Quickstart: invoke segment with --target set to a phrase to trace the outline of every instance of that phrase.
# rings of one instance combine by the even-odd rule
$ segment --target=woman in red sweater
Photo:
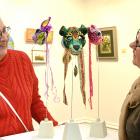
[[[13,50],[9,50],[7,49],[8,39],[8,35],[7,31],[8,29],[4,24],[0,18],[0,92],[7,98],[18,114],[25,125],[29,131],[33,131],[32,118],[33,118],[39,123],[41,122],[40,121],[47,117],[48,119],[53,121],[54,126],[58,124],[58,122],[53,119],[53,118],[43,103],[40,99],[40,96],[38,92],[38,80],[36,76],[31,62],[29,58],[24,52]],[[15,134],[24,132],[26,131],[22,124],[2,97],[1,95],[0,98],[0,137],[3,136]]]

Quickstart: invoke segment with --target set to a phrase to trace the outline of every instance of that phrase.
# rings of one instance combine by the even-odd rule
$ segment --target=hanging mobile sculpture
[[[57,93],[56,88],[54,84],[54,81],[52,69],[50,65],[50,58],[49,47],[47,42],[47,38],[49,33],[50,32],[52,27],[49,22],[50,22],[51,18],[50,16],[48,19],[43,21],[41,24],[40,28],[38,29],[36,29],[36,31],[32,38],[33,38],[34,42],[37,44],[41,45],[46,44],[46,66],[47,68],[45,74],[45,79],[46,91],[45,93],[48,99],[49,94],[48,96],[48,92],[50,87],[54,96],[54,100],[55,102],[59,102],[60,99],[59,98],[58,96],[57,98],[56,91]],[[50,84],[48,77],[51,77],[51,84],[49,87],[49,82]]]
[[[89,87],[90,91],[90,97],[89,100],[91,110],[92,108],[92,102],[93,92],[93,88],[92,73],[92,67],[91,52],[91,44],[98,45],[100,45],[102,43],[103,39],[101,31],[94,25],[90,25],[92,26],[88,27],[88,31],[89,45],[89,83],[90,89]]]
[[[62,26],[59,32],[60,35],[63,36],[62,40],[62,44],[65,49],[65,52],[63,57],[64,69],[64,82],[63,97],[63,101],[67,106],[68,104],[68,103],[65,90],[65,83],[68,67],[68,65],[71,60],[71,54],[78,57],[79,71],[80,79],[80,83],[81,89],[83,100],[84,105],[86,105],[85,85],[85,76],[84,63],[84,59],[83,48],[86,42],[85,37],[85,36],[87,33],[87,28],[83,25],[82,24],[80,28],[75,27],[71,27],[67,28],[64,26]],[[77,76],[78,72],[78,69],[76,65],[74,67],[74,76]]]

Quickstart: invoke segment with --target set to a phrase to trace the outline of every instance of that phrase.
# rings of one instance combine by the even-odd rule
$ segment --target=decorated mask
[[[78,68],[75,63],[73,73],[74,71],[74,74],[75,78],[78,73],[78,71],[79,69],[80,83],[81,92],[82,96],[84,105],[86,105],[86,101],[85,86],[85,79],[84,62],[84,57],[83,48],[86,42],[85,37],[85,36],[87,33],[87,28],[83,25],[82,24],[80,28],[74,27],[69,27],[68,29],[64,26],[62,26],[59,32],[60,35],[63,36],[62,43],[65,49],[65,52],[63,57],[64,69],[64,82],[63,97],[63,101],[67,106],[68,104],[65,88],[66,90],[65,85],[66,87],[65,83],[68,67],[68,65],[71,60],[71,54],[73,55],[77,55],[78,61]]]
[[[32,38],[33,38],[34,42],[40,45],[44,44],[48,35],[48,33],[51,29],[51,25],[49,25],[49,24],[51,17],[47,18],[49,19],[43,21],[41,24],[41,25],[40,29],[36,29],[36,31]]]
[[[92,108],[92,102],[93,92],[93,88],[92,73],[92,66],[91,51],[91,44],[98,45],[100,45],[103,41],[102,33],[101,32],[95,25],[90,25],[92,26],[88,27],[88,31],[89,45],[89,89],[90,93],[89,91],[90,95],[89,101],[91,110]]]
[[[83,25],[82,24],[80,28],[74,27],[69,27],[68,29],[64,26],[62,26],[59,32],[60,35],[63,36],[62,43],[64,47],[70,50],[71,54],[76,55],[78,55],[80,53],[86,42],[85,37],[86,32],[87,34],[87,28]]]
[[[97,28],[96,27],[95,25],[91,25],[88,29],[88,37],[90,42],[96,45],[100,45],[102,43],[103,39],[101,31]]]
[[[53,73],[50,63],[50,46],[48,44],[47,40],[49,36],[48,35],[51,30],[52,26],[50,24],[51,17],[47,18],[49,19],[43,21],[41,24],[40,28],[38,29],[36,29],[36,30],[32,38],[33,38],[34,42],[40,45],[41,45],[45,44],[46,46],[46,50],[42,50],[45,51],[46,51],[46,63],[45,78],[45,83],[46,89],[45,94],[48,99],[49,95],[49,90],[51,90],[50,94],[51,93],[52,93],[54,97],[54,99],[53,97],[54,102],[59,102],[60,99],[59,98],[57,95],[57,90],[55,84],[54,85],[55,81],[54,83]]]

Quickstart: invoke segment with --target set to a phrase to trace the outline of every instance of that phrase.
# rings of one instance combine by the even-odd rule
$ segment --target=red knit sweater
[[[40,99],[40,97],[38,93],[38,80],[33,69],[32,64],[29,58],[24,52],[12,50],[8,50],[7,54],[1,62],[0,60],[0,90],[10,102],[13,106],[24,123],[29,130],[33,130],[32,120],[32,116],[37,122],[39,122],[45,118],[47,113],[47,115],[48,119],[53,121],[54,125],[57,125],[58,123],[59,122],[55,121],[47,110],[43,103]],[[11,110],[5,101],[0,96],[0,136],[3,136],[25,132],[25,130],[21,123],[17,118],[13,112]]]

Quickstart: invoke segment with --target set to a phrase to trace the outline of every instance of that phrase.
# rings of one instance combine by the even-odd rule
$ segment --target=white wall
[[[15,45],[15,49],[24,50],[31,58],[31,50],[34,45],[26,44],[24,39],[25,33],[26,28],[38,28],[43,20],[51,16],[51,23],[53,27],[54,34],[54,38],[50,53],[51,57],[51,64],[54,74],[55,83],[57,90],[58,95],[61,99],[60,103],[54,103],[52,93],[47,101],[47,106],[50,111],[53,115],[59,121],[64,121],[70,119],[70,105],[66,106],[62,103],[64,78],[63,79],[64,70],[62,60],[64,50],[61,44],[61,38],[62,38],[59,34],[59,30],[63,24],[67,27],[71,26],[75,26],[80,27],[81,23],[88,27],[92,24],[96,25],[98,27],[105,27],[116,26],[117,28],[118,57],[118,61],[100,61],[98,66],[96,59],[96,50],[93,44],[92,51],[92,62],[94,89],[93,106],[93,110],[90,110],[89,105],[87,100],[87,107],[83,106],[79,85],[79,77],[77,76],[74,81],[74,85],[77,85],[74,89],[73,116],[76,120],[89,119],[89,120],[94,119],[98,116],[97,110],[98,98],[97,94],[98,92],[98,70],[99,72],[100,106],[99,111],[101,119],[105,119],[108,124],[118,125],[118,120],[122,103],[133,81],[138,77],[139,73],[138,68],[132,65],[132,50],[128,47],[130,42],[134,40],[137,29],[139,29],[140,25],[139,24],[140,20],[138,15],[140,2],[137,0],[133,1],[129,0],[61,0],[5,0],[0,0],[0,16],[5,22],[8,25],[12,28],[11,34],[14,39]],[[45,71],[45,65],[34,65],[35,71],[39,79],[40,95],[46,104],[46,100],[44,95],[45,89],[44,75]],[[89,98],[88,68],[88,38],[87,42],[84,48],[85,53],[86,75],[86,90],[87,98]],[[66,91],[68,96],[70,97],[72,84],[71,77],[71,70],[72,63],[70,63],[67,78],[67,87]],[[122,53],[123,49],[126,49],[126,53]],[[70,98],[69,101],[70,104]]]

